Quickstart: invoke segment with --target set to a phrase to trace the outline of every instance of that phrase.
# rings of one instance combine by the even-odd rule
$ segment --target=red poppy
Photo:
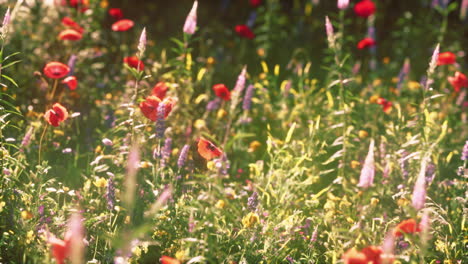
[[[179,264],[182,263],[178,260],[167,256],[162,256],[160,259],[160,263],[163,264]]]
[[[255,8],[261,5],[262,4],[262,0],[251,0],[249,1],[251,6]]]
[[[70,70],[68,66],[62,63],[53,61],[55,62],[51,62],[47,63],[43,70],[44,74],[48,77],[54,79],[59,79],[64,77],[68,74]]]
[[[383,252],[381,248],[374,246],[369,246],[361,250],[362,253],[366,255],[366,260],[367,258],[368,263],[375,264],[380,264],[382,263],[382,259],[381,255]]]
[[[115,31],[126,31],[130,29],[134,26],[134,22],[131,20],[127,19],[123,19],[116,22],[112,25],[112,30]]]
[[[437,60],[437,65],[447,65],[454,64],[456,61],[456,56],[454,53],[450,52],[443,52],[439,54]]]
[[[377,99],[377,104],[383,105],[382,106],[383,110],[387,115],[392,109],[392,102],[388,101],[385,99],[381,97]]]
[[[162,100],[165,96],[168,89],[168,88],[164,82],[159,82],[153,87],[152,91],[152,95],[156,96]]]
[[[210,160],[216,157],[220,157],[222,155],[222,151],[218,148],[211,142],[203,138],[200,138],[198,144],[198,151],[201,156],[207,160]]]
[[[69,89],[71,90],[75,90],[78,84],[77,78],[74,76],[69,76],[65,78],[62,82],[64,84],[68,85]]]
[[[361,252],[360,252],[355,248],[351,248],[343,254],[342,258],[344,262],[344,264],[368,264],[367,258],[365,254]]]
[[[59,126],[60,122],[61,122],[65,121],[68,117],[68,113],[67,109],[60,104],[59,103],[55,103],[52,107],[52,109],[50,109],[45,113],[44,117],[49,124],[56,127]]]
[[[164,103],[165,110],[165,114],[164,117],[166,118],[172,110],[173,107],[176,101],[172,98],[168,98],[161,102],[161,101],[157,96],[151,95],[144,100],[146,101],[141,102],[139,106],[140,109],[144,115],[144,116],[153,121],[157,121],[157,115],[158,107],[160,103]]]
[[[52,246],[51,247],[52,254],[58,264],[64,264],[67,257],[69,253],[69,249],[68,248],[69,246],[67,242],[53,236],[48,239],[48,243]]]
[[[362,49],[374,46],[376,43],[374,39],[367,37],[363,39],[357,44],[357,48],[359,49]]]
[[[403,235],[403,233],[409,234],[412,233],[420,232],[421,230],[420,226],[417,223],[414,219],[408,219],[403,221],[397,225],[394,231],[394,235],[398,237]]]
[[[354,8],[355,14],[361,17],[367,18],[368,17],[375,13],[376,7],[375,9],[375,4],[370,0],[362,0],[354,6]]]
[[[76,8],[80,7],[80,12],[85,12],[88,8],[89,4],[89,0],[69,0],[69,1],[64,0],[62,1],[63,5],[66,5],[68,1],[68,4],[71,7]]]
[[[235,25],[235,30],[239,36],[249,39],[251,39],[255,38],[255,35],[250,28],[246,25],[237,25],[236,27]]]
[[[70,27],[81,33],[83,33],[84,29],[77,23],[71,18],[69,17],[64,17],[61,22],[62,22],[63,25]]]
[[[223,84],[215,84],[212,88],[216,95],[217,96],[222,99],[226,101],[230,100],[231,94],[227,87]]]
[[[110,16],[117,20],[119,20],[123,18],[123,13],[121,9],[119,8],[110,8],[108,12]]]
[[[128,65],[133,68],[138,69],[141,71],[145,69],[144,63],[135,56],[128,56],[130,57],[126,57],[123,59],[124,63]]]
[[[76,30],[74,29],[66,29],[62,31],[61,31],[58,37],[61,40],[67,40],[76,41],[81,39],[82,38],[82,34]]]
[[[466,87],[468,87],[468,81],[467,76],[460,72],[455,72],[455,74],[453,77],[451,76],[448,77],[448,81],[453,87],[455,91],[456,92],[460,92],[461,88]]]

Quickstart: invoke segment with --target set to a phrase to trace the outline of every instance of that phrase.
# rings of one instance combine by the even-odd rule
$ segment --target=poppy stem
[[[39,143],[39,149],[38,158],[38,162],[39,166],[41,164],[41,160],[42,146],[43,139],[45,135],[46,131],[48,127],[48,124],[46,124],[41,135]]]
[[[54,81],[53,88],[51,94],[50,94],[48,99],[51,101],[53,100],[58,84],[58,79],[55,79]]]

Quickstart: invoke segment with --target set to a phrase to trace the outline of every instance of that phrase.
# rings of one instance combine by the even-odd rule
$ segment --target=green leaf
[[[2,74],[1,76],[9,81],[14,85],[17,87],[19,87],[17,83],[10,77],[6,75]]]

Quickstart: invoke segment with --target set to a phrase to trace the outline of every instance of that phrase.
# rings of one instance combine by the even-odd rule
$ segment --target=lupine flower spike
[[[187,34],[192,35],[195,33],[197,24],[197,11],[198,1],[195,1],[190,12],[189,13],[184,24],[183,31],[183,32]]]
[[[424,207],[426,196],[426,186],[425,177],[426,173],[427,161],[426,159],[423,159],[421,165],[420,172],[416,181],[413,192],[412,200],[412,204],[415,209],[418,210],[422,209]]]
[[[143,55],[144,54],[147,42],[146,33],[146,28],[143,28],[143,29],[140,36],[139,41],[138,47],[139,53],[139,54],[140,59]]]
[[[337,3],[337,5],[338,9],[343,10],[348,8],[349,4],[349,0],[338,0]]]
[[[370,144],[368,153],[364,163],[364,165],[361,171],[360,179],[359,180],[358,187],[367,188],[371,187],[373,184],[375,174],[374,153],[374,140],[372,139]]]

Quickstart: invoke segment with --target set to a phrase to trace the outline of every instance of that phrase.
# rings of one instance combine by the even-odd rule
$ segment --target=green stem
[[[39,166],[41,164],[41,160],[42,146],[43,139],[45,135],[46,131],[48,127],[48,124],[46,124],[41,135],[39,143],[39,149],[38,158],[38,162]]]

